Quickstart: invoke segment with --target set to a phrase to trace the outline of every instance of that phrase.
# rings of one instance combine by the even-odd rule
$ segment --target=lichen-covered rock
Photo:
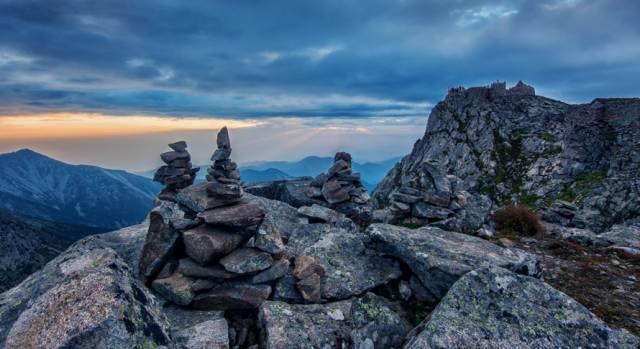
[[[425,322],[415,330],[405,348],[410,349],[445,348],[636,348],[640,345],[640,339],[625,330],[612,329],[583,306],[563,293],[534,278],[522,276],[502,268],[491,266],[471,271],[457,281]]]
[[[172,337],[175,343],[176,349],[229,349],[229,327],[223,312],[213,311],[202,311],[183,308],[172,306],[164,308],[164,311],[171,324],[172,333]]]
[[[433,227],[424,227],[417,229],[411,229],[385,224],[373,224],[365,231],[371,240],[370,246],[380,251],[400,259],[410,267],[413,272],[436,300],[442,298],[455,281],[463,275],[484,263],[500,266],[526,275],[539,276],[542,271],[540,258],[518,249],[506,249],[480,238],[459,233],[449,232]]]
[[[324,268],[325,274],[323,278],[322,298],[335,300],[342,299],[361,294],[378,286],[383,285],[399,277],[401,273],[399,263],[392,259],[384,257],[378,252],[367,248],[368,237],[363,234],[345,230],[333,229],[320,236],[318,240],[304,248],[301,254],[314,257],[316,262]]]
[[[168,277],[154,280],[151,284],[151,288],[166,299],[169,300],[178,305],[185,306],[189,305],[189,304],[195,295],[192,287],[195,280],[178,272],[176,272]]]
[[[171,346],[169,325],[155,297],[132,274],[131,269],[115,250],[107,245],[118,246],[121,251],[127,252],[132,245],[140,249],[144,240],[144,227],[135,234],[129,231],[111,233],[104,236],[87,238],[76,243],[68,250],[54,259],[41,270],[33,274],[17,286],[0,295],[0,346],[7,348],[79,348],[84,347],[107,348],[154,347],[162,348]],[[127,242],[119,244],[119,240]]]
[[[246,274],[258,272],[268,268],[273,264],[273,259],[271,255],[254,248],[249,248],[245,247],[234,250],[234,251],[220,260],[220,263],[227,271],[239,274]]]
[[[292,305],[282,302],[266,301],[260,308],[259,323],[265,334],[265,346],[271,349],[307,347],[318,348],[343,348],[347,347],[358,348],[400,348],[401,340],[408,330],[408,326],[393,309],[392,305],[382,298],[372,294],[368,294],[360,298],[324,304]]]

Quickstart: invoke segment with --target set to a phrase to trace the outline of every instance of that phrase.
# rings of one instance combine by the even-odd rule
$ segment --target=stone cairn
[[[285,252],[285,246],[277,229],[264,220],[265,211],[252,200],[243,200],[243,192],[240,183],[240,175],[237,165],[230,159],[231,149],[228,131],[225,126],[217,135],[217,149],[212,156],[213,164],[208,170],[207,182],[190,186],[180,191],[175,198],[176,204],[163,200],[150,214],[150,225],[139,263],[140,271],[145,282],[160,295],[178,305],[201,310],[221,310],[254,309],[270,296],[277,280],[288,274],[294,274],[299,280],[297,287],[304,300],[311,302],[320,302],[320,276],[324,275],[324,270],[309,257],[296,262],[296,268],[291,272],[289,257]]]
[[[333,165],[326,174],[320,174],[312,181],[307,189],[306,194],[308,197],[316,200],[323,201],[322,205],[329,207],[343,213],[354,220],[357,224],[366,224],[370,219],[371,210],[370,197],[360,178],[360,174],[352,172],[352,158],[350,154],[345,152],[338,152],[335,156]]]
[[[161,159],[166,165],[162,166],[155,172],[153,180],[162,183],[165,187],[159,196],[162,199],[173,199],[178,190],[185,188],[191,185],[194,181],[199,168],[197,167],[193,168],[190,155],[187,149],[187,145],[185,141],[179,141],[168,145],[172,150],[161,154]]]

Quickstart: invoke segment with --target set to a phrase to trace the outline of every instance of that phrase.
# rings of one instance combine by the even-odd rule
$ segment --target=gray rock
[[[161,154],[161,160],[166,163],[169,164],[176,160],[181,159],[190,159],[190,155],[186,152],[185,152],[169,151],[171,152],[166,152]]]
[[[217,148],[222,149],[226,149],[231,150],[230,138],[229,135],[227,127],[225,126],[218,132],[216,141],[217,145]]]
[[[602,244],[609,244],[614,245],[618,247],[623,247],[635,249],[640,250],[640,225],[615,225],[606,232],[598,236],[598,240],[602,241]]]
[[[216,198],[208,196],[207,191],[208,182],[199,184],[192,185],[178,192],[175,198],[176,202],[186,207],[195,212],[201,212],[223,206],[235,204],[240,201],[240,198],[235,199],[223,198]]]
[[[256,205],[250,202],[243,201],[232,206],[226,206],[198,213],[198,217],[203,218],[207,224],[225,226],[235,228],[245,228],[260,225],[265,214],[263,209]]]
[[[176,205],[164,204],[155,208],[150,212],[149,219],[149,228],[142,251],[139,263],[139,269],[145,283],[152,281],[162,269],[166,263],[175,251],[180,237],[179,233],[174,229],[171,223],[171,218],[179,218],[183,215]]]
[[[299,347],[304,343],[304,347],[323,348],[362,348],[365,343],[372,343],[374,348],[380,349],[392,347],[393,342],[390,338],[402,338],[409,329],[408,325],[401,319],[390,304],[382,298],[372,294],[368,294],[360,298],[324,304],[294,305],[281,302],[267,301],[260,307],[259,316],[259,323],[265,334],[266,347],[272,349]],[[401,343],[396,343],[395,347],[399,347]]]
[[[271,287],[267,285],[235,284],[218,286],[207,292],[196,296],[191,304],[191,308],[202,310],[226,310],[253,309],[257,308],[268,298],[271,293]]]
[[[285,246],[282,240],[282,238],[279,232],[275,226],[269,222],[263,222],[257,232],[255,236],[255,247],[269,253],[273,254],[277,254],[282,252],[285,250]]]
[[[228,184],[217,182],[208,182],[206,188],[207,194],[216,198],[223,200],[227,200],[231,203],[238,202],[241,197],[243,193],[242,187],[238,184]]]
[[[286,259],[281,259],[274,262],[272,266],[265,270],[251,277],[250,280],[251,283],[263,283],[270,282],[274,280],[278,279],[286,275],[289,270],[290,262]]]
[[[296,286],[297,279],[291,275],[285,275],[276,282],[274,289],[273,296],[273,300],[278,301],[282,301],[288,303],[303,303],[303,299],[301,295]]]
[[[431,220],[443,220],[453,215],[453,212],[445,208],[433,206],[426,202],[419,202],[413,205],[412,211],[412,215],[416,217],[423,218]]]
[[[202,266],[198,264],[193,260],[189,258],[181,258],[179,262],[177,270],[182,274],[188,276],[198,278],[223,279],[228,279],[239,276],[237,274],[226,271],[222,266],[215,264],[217,265]]]
[[[398,278],[401,274],[399,263],[389,258],[384,257],[379,253],[367,248],[368,238],[364,234],[353,231],[341,230],[333,228],[319,236],[317,240],[303,248],[300,254],[313,257],[324,269],[322,298],[338,300],[361,294],[378,286],[383,285],[394,279]]]
[[[201,225],[193,229],[188,230],[183,233],[183,239],[186,254],[199,264],[204,265],[208,264],[230,253],[248,240],[254,234],[241,230],[215,227],[207,225]]]
[[[151,285],[152,289],[165,298],[178,305],[187,306],[195,296],[192,287],[194,281],[192,278],[185,276],[178,272],[176,272],[166,278],[154,280]]]
[[[296,283],[296,287],[305,301],[312,303],[318,303],[321,301],[322,293],[322,286],[321,275],[314,273],[301,279]]]
[[[144,238],[144,229],[126,230],[90,237],[77,242],[73,246],[50,262],[42,269],[31,275],[17,286],[0,295],[0,345],[7,349],[20,348],[82,348],[86,347],[107,348],[125,348],[151,346],[165,349],[171,345],[169,326],[158,301],[132,273],[126,259],[121,258],[116,251],[121,251],[127,259],[134,250],[140,251]],[[131,265],[137,265],[137,258],[132,258]]]
[[[436,299],[442,298],[454,282],[463,275],[484,263],[501,266],[525,275],[540,276],[542,271],[540,258],[518,249],[505,249],[485,240],[473,236],[452,232],[447,232],[437,228],[429,227],[423,227],[419,229],[410,229],[384,224],[372,224],[366,231],[372,242],[370,246],[380,251],[400,259],[409,266],[422,283]]]
[[[273,264],[273,259],[270,254],[254,248],[248,248],[244,247],[235,250],[220,260],[219,262],[227,271],[239,274],[246,274],[253,273],[267,269]]]
[[[314,204],[311,206],[303,206],[298,208],[298,213],[302,215],[310,218],[313,220],[319,220],[323,222],[330,223],[336,222],[341,219],[344,219],[344,215],[329,208],[320,205]]]
[[[205,321],[184,329],[174,332],[174,339],[184,349],[229,349],[228,327],[227,322],[222,316],[216,319]]]
[[[348,190],[343,189],[341,185],[339,184],[337,180],[329,180],[323,185],[322,189],[322,193],[325,200],[330,204],[336,204],[341,202],[348,201],[350,197]]]
[[[609,328],[605,323],[574,300],[537,279],[518,275],[496,266],[490,266],[469,272],[458,280],[425,322],[417,329],[405,348],[409,349],[426,348],[518,348],[522,347],[543,348],[637,348],[640,343],[640,339],[623,330]]]
[[[175,142],[168,145],[171,149],[177,152],[185,152],[187,148],[187,143],[184,141],[177,141],[179,142]]]

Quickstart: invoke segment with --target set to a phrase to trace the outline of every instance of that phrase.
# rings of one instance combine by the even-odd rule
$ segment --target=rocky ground
[[[584,246],[570,241],[560,240],[548,236],[542,239],[518,238],[509,241],[515,246],[529,252],[542,256],[542,264],[545,271],[543,279],[549,284],[578,301],[613,327],[624,328],[640,336],[640,258],[617,253],[601,248]]]

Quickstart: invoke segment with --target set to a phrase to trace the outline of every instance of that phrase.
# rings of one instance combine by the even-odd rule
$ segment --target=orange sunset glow
[[[255,127],[264,124],[264,121],[252,120],[235,120],[219,118],[173,118],[139,115],[118,116],[88,113],[48,113],[44,114],[5,116],[0,116],[0,138],[7,140],[28,139],[56,139],[130,135],[172,131],[215,130],[225,126],[237,128]]]

